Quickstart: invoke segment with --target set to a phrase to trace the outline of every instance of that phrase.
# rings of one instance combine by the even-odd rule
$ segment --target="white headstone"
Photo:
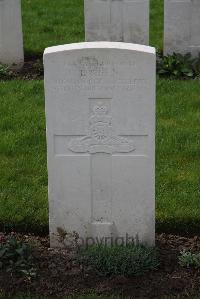
[[[164,55],[173,54],[173,52],[184,54],[190,52],[193,56],[197,56],[200,51],[200,0],[165,0],[165,13],[164,36]]]
[[[154,162],[155,150],[154,146],[155,124],[155,49],[150,47],[124,43],[102,42],[74,44],[47,48],[44,54],[47,135],[49,190],[50,228],[51,246],[62,246],[59,242],[59,229],[66,232],[68,237],[77,235],[82,241],[87,242],[87,238],[97,241],[107,238],[113,238],[114,242],[120,238],[135,238],[150,245],[154,244]]]
[[[21,0],[0,0],[0,63],[10,65],[15,65],[16,68],[19,68],[23,66],[24,59],[23,44],[22,28],[21,9]]]
[[[147,45],[149,44],[149,0],[85,0],[85,29],[86,41],[111,41],[118,42],[116,41],[129,42]]]

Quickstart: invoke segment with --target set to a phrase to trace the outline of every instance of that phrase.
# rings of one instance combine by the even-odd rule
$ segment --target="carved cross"
[[[85,135],[54,135],[54,151],[57,156],[73,156],[74,158],[81,155],[89,157],[90,185],[89,187],[91,196],[91,218],[89,227],[91,227],[91,231],[89,235],[96,237],[109,236],[116,230],[112,219],[112,201],[114,200],[112,186],[117,183],[113,181],[113,160],[118,156],[135,155],[140,155],[140,149],[145,150],[146,139],[149,135],[145,134],[135,134],[119,135],[116,131],[116,121],[118,120],[112,118],[112,98],[96,98],[88,98],[88,123],[86,133]]]
[[[120,153],[123,154],[134,152],[135,148],[133,140],[134,136],[127,136],[117,135],[114,128],[114,124],[112,118],[112,114],[111,99],[98,99],[90,99],[90,110],[88,124],[88,134],[84,136],[78,137],[73,136],[68,143],[68,150],[74,153],[89,153],[90,155],[91,188],[91,221],[97,225],[99,224],[106,227],[112,225],[111,220],[112,196],[112,156]],[[136,137],[143,137],[147,135],[138,135]]]

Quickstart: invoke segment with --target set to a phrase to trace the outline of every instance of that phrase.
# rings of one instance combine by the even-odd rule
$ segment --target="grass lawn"
[[[83,0],[60,0],[56,1],[48,0],[22,0],[23,23],[24,39],[25,53],[28,55],[42,55],[44,48],[55,45],[75,42],[84,41],[84,27]],[[162,49],[163,14],[163,0],[151,0],[151,20],[150,43],[152,46],[156,46],[157,48]]]
[[[45,128],[44,109],[43,82],[31,81],[33,82],[18,81],[0,82],[0,129],[1,133],[0,148],[0,167],[1,171],[0,182],[0,219],[1,227],[11,227],[16,225],[19,229],[32,231],[37,230],[43,230],[47,225],[48,220],[47,201],[47,182],[46,159]]]
[[[44,48],[55,45],[76,42],[80,41],[84,41],[84,27],[83,4],[83,0],[60,0],[56,1],[50,0],[22,0],[23,29],[24,35],[24,39],[25,53],[30,55],[42,55]]]
[[[195,232],[199,233],[200,229],[200,149],[200,85],[199,81],[175,81],[159,80],[157,88],[157,136],[156,140],[157,145],[156,152],[157,156],[156,169],[156,186],[157,220],[157,230],[168,232]]]
[[[47,181],[46,160],[45,127],[43,81],[8,81],[1,82],[0,95],[0,129],[1,133],[0,148],[0,167],[1,171],[0,182],[0,227],[15,228],[30,231],[48,231]],[[199,81],[178,81],[158,80],[157,89],[157,165],[156,175],[157,227],[160,231],[179,232],[199,232],[200,228],[200,150],[200,106],[199,102],[200,86]]]

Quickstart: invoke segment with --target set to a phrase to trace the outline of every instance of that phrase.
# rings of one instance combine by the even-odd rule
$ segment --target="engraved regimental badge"
[[[112,119],[111,115],[109,115],[108,111],[108,107],[102,103],[98,103],[98,104],[94,106],[92,110],[92,114],[89,120],[89,132],[88,136],[83,137],[74,139],[70,142],[69,146],[69,150],[76,153],[84,153],[88,152],[92,154],[97,153],[106,153],[110,154],[118,152],[119,153],[126,153],[134,151],[135,149],[132,141],[120,136],[115,135],[113,130]]]

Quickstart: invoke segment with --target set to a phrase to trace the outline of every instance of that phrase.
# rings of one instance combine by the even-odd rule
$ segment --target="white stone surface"
[[[149,0],[84,0],[85,6],[85,31],[86,41],[101,41],[128,42],[147,45],[149,44]]]
[[[190,52],[193,56],[197,56],[200,51],[200,0],[165,0],[165,7],[164,42],[164,55],[173,54],[173,52],[184,54]]]
[[[0,62],[4,64],[10,65],[14,64],[16,68],[22,67],[24,61],[23,40],[22,30],[21,7],[21,0],[0,0]]]
[[[47,134],[50,228],[51,246],[61,246],[58,230],[66,231],[68,238],[76,234],[86,242],[91,237],[91,242],[101,240],[105,243],[111,239],[117,242],[128,236],[150,245],[154,245],[154,211],[155,149],[154,145],[155,125],[155,49],[147,46],[113,42],[93,42],[67,45],[47,48],[44,55]],[[65,239],[66,245],[69,240]]]

